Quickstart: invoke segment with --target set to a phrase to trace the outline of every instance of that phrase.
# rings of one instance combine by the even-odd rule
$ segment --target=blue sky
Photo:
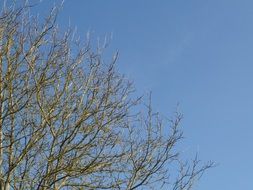
[[[208,172],[195,187],[196,190],[212,190],[217,189],[228,190],[253,190],[252,180],[253,158],[252,146],[253,140],[253,1],[247,0],[124,0],[66,0],[58,21],[61,27],[67,27],[70,19],[71,26],[76,26],[80,35],[84,37],[89,30],[94,38],[113,35],[108,52],[120,51],[118,66],[119,70],[135,83],[138,95],[152,90],[153,94],[153,100],[154,108],[163,114],[170,116],[175,110],[177,103],[181,104],[180,109],[184,115],[182,125],[186,138],[183,144],[184,153],[191,155],[197,151],[202,160],[212,160],[218,163],[217,167]],[[52,0],[44,0],[40,7],[42,12],[52,6]]]

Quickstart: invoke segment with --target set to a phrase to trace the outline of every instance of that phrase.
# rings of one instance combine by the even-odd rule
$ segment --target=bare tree
[[[155,186],[169,182],[172,190],[190,190],[193,183],[212,163],[200,167],[197,158],[190,163],[183,163],[176,146],[182,137],[182,133],[179,129],[179,123],[182,117],[179,113],[172,121],[163,121],[158,114],[153,113],[150,104],[145,107],[147,115],[132,114],[139,100],[131,99],[132,84],[115,70],[116,54],[110,63],[104,63],[100,47],[92,49],[89,39],[86,44],[74,39],[71,31],[60,33],[56,23],[57,10],[54,8],[43,22],[31,15],[27,4],[18,7],[15,3],[2,9],[0,16],[0,172],[0,190],[31,190],[104,189],[122,189],[126,190],[141,189],[150,189]]]

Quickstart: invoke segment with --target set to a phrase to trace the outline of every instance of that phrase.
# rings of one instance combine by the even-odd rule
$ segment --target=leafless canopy
[[[52,9],[47,18],[42,21],[32,16],[28,5],[17,6],[15,3],[2,9],[0,16],[0,170],[0,190],[30,190],[105,189],[120,189],[124,190],[143,189],[150,189],[155,186],[160,189],[158,185],[169,183],[168,187],[174,190],[187,190],[191,189],[193,181],[197,179],[212,163],[199,167],[197,158],[188,164],[182,162],[179,153],[176,149],[177,142],[183,137],[178,127],[181,117],[179,113],[172,121],[166,122],[162,121],[157,114],[153,113],[150,105],[145,107],[147,115],[143,116],[133,113],[137,102],[131,98],[132,86],[126,79],[115,70],[116,54],[112,59],[111,63],[104,63],[100,46],[95,51],[88,39],[86,43],[75,40],[71,31],[60,33],[56,23],[57,9]]]

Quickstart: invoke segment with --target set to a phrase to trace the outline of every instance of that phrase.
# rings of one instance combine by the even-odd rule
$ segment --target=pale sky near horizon
[[[207,172],[195,186],[194,190],[253,190],[252,174],[253,166],[253,153],[251,148],[253,144],[253,1],[247,0],[124,0],[65,0],[64,8],[59,16],[58,22],[61,27],[66,27],[69,23],[78,29],[78,33],[85,37],[86,32],[90,31],[93,37],[113,36],[107,53],[119,51],[120,55],[118,66],[120,72],[133,80],[138,93],[141,94],[151,90],[153,94],[153,100],[154,108],[165,115],[171,115],[178,104],[184,116],[182,128],[185,133],[184,151],[190,155],[198,152],[201,159],[205,161],[212,160],[219,165]],[[39,8],[41,12],[47,11],[52,5],[52,0],[44,0]]]

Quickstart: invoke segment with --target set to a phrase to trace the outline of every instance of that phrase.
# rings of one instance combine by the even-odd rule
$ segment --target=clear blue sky
[[[252,190],[253,153],[252,149],[253,141],[253,0],[247,0],[123,0],[66,0],[63,11],[60,15],[58,22],[64,28],[71,20],[71,26],[76,26],[80,34],[84,34],[89,30],[94,38],[112,34],[113,38],[108,52],[119,51],[120,57],[118,64],[120,71],[134,81],[139,94],[145,93],[149,90],[153,91],[153,102],[155,109],[166,115],[171,115],[179,101],[184,117],[182,125],[186,138],[184,142],[184,152],[190,155],[198,151],[202,160],[215,160],[219,165],[207,173],[196,186],[195,190]],[[52,5],[52,0],[44,0],[40,8],[46,10]]]

